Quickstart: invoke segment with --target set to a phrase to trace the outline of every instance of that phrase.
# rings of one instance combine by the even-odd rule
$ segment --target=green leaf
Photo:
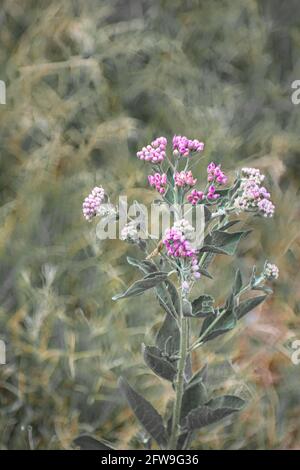
[[[225,310],[229,311],[234,310],[235,305],[236,303],[236,299],[234,293],[235,292],[231,292],[226,301],[225,306],[224,305]]]
[[[212,313],[214,310],[213,306],[214,304],[214,299],[212,296],[208,295],[200,295],[199,297],[192,302],[192,316],[197,317],[205,316],[209,313]]]
[[[268,286],[264,285],[260,286],[257,286],[252,288],[252,290],[258,291],[262,291],[269,295],[273,294],[273,290]]]
[[[223,396],[211,400],[204,405],[197,408],[189,412],[185,420],[184,426],[191,431],[196,430],[215,423],[228,416],[233,413],[240,411],[244,407],[245,403],[243,399],[233,396]]]
[[[240,291],[242,289],[243,283],[240,269],[237,269],[235,277],[233,292],[236,296]]]
[[[179,316],[180,308],[180,303],[178,293],[176,288],[171,281],[167,280],[166,282],[156,287],[156,294],[160,304],[164,309],[167,313],[175,318]]]
[[[207,381],[208,366],[206,363],[203,367],[194,373],[190,380],[190,384],[193,384],[198,382],[199,381],[203,382],[204,386],[205,385]]]
[[[164,351],[171,356],[177,354],[179,350],[180,338],[180,334],[177,323],[171,315],[166,314],[165,318],[157,334],[156,339],[156,345],[159,349]]]
[[[117,300],[123,298],[141,295],[143,292],[156,286],[162,282],[167,279],[167,273],[156,271],[158,272],[148,274],[148,275],[132,284],[124,293],[118,294],[112,297],[113,300]]]
[[[256,297],[249,299],[248,299],[242,302],[236,307],[235,312],[238,319],[242,318],[242,317],[255,308],[259,305],[266,299],[267,295],[264,295]]]
[[[218,336],[223,334],[231,330],[235,327],[236,323],[236,318],[232,310],[227,310],[219,313],[219,319],[214,326],[210,328],[211,324],[216,320],[216,314],[210,314],[203,322],[200,334],[201,338],[203,334],[202,342],[206,342],[215,338]],[[209,330],[206,335],[206,331]]]
[[[225,396],[221,396],[213,398],[206,403],[206,406],[208,406],[213,409],[222,409],[220,408],[227,409],[231,409],[239,411],[240,410],[245,406],[245,400],[239,397],[232,395],[223,395]]]
[[[230,190],[230,188],[225,188],[223,189],[218,189],[218,193],[222,196],[220,197],[224,197],[227,196]]]
[[[213,277],[207,270],[203,268],[199,268],[198,270],[202,275],[211,279],[213,279]]]
[[[202,380],[198,380],[197,382],[193,382],[188,385],[184,392],[182,401],[181,412],[181,421],[186,417],[191,410],[195,409],[207,401],[207,390]]]
[[[201,269],[207,270],[208,267],[214,259],[215,258],[215,254],[211,252],[207,252],[203,261],[201,261]]]
[[[139,421],[144,428],[148,433],[158,444],[162,448],[166,445],[167,439],[167,435],[166,430],[164,426],[162,418],[152,405],[132,388],[125,379],[121,377],[119,380],[119,387],[126,397],[129,404],[132,410]]]
[[[180,309],[180,302],[178,293],[175,285],[169,280],[166,283],[167,289],[171,297],[172,303],[177,313],[177,315],[179,315]]]
[[[171,382],[173,382],[177,372],[176,367],[172,364],[165,358],[162,355],[161,351],[158,347],[152,346],[147,346],[143,345],[143,355],[145,362],[150,369],[157,375]]]
[[[204,253],[209,252],[207,253],[223,254],[228,255],[227,251],[223,249],[216,246],[212,245],[205,244],[200,248],[199,253]]]
[[[141,261],[135,258],[131,257],[128,256],[127,259],[128,264],[129,264],[140,269],[144,274],[149,274],[149,273],[158,271],[156,265],[150,260],[143,260]]]
[[[237,224],[242,221],[238,220],[232,220],[227,223],[221,227],[222,231],[226,231],[227,230],[233,226]]]
[[[75,446],[80,448],[80,450],[112,450],[114,449],[102,441],[96,439],[88,435],[81,435],[74,440],[73,443]]]
[[[192,368],[191,355],[189,354],[188,353],[186,359],[185,363],[184,374],[184,378],[186,382],[189,382],[192,376]]]
[[[251,231],[242,231],[230,233],[220,230],[216,230],[206,237],[204,244],[210,246],[223,250],[224,254],[230,255],[234,255],[238,245],[241,239],[246,237]]]

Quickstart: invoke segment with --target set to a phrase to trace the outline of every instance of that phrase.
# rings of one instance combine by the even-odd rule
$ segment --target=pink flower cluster
[[[201,191],[194,189],[187,197],[188,202],[189,202],[193,205],[197,205],[198,202],[200,202],[205,199],[210,200],[208,201],[213,201],[219,198],[221,194],[216,193],[216,188],[214,185],[210,185],[208,189],[208,191],[206,195]]]
[[[214,185],[210,185],[212,186],[209,186],[207,196],[206,196],[208,200],[215,200],[219,198],[220,196],[220,194],[216,193],[216,187]]]
[[[184,172],[186,171],[183,171],[175,173],[174,179],[175,183],[176,186],[181,187],[187,186],[191,187],[195,185],[197,181],[197,179],[193,178],[192,172],[190,171]]]
[[[191,140],[184,136],[175,135],[173,138],[173,154],[177,156],[180,155],[187,157],[189,156],[191,152],[199,152],[203,151],[204,147],[204,143],[197,140],[198,139]]]
[[[148,179],[150,186],[155,187],[156,189],[160,194],[164,194],[166,190],[167,179],[167,175],[165,174],[155,173],[154,175],[150,175],[149,174]]]
[[[166,230],[165,235],[163,242],[166,247],[168,255],[175,257],[193,257],[195,254],[195,250],[190,246],[190,242],[186,239],[182,231],[175,227]]]
[[[91,221],[93,217],[94,217],[99,214],[99,212],[100,208],[105,196],[105,192],[103,188],[101,187],[94,187],[94,188],[90,194],[85,199],[83,203],[83,214],[85,218],[87,221]]]
[[[197,256],[197,252],[191,245],[189,240],[190,240],[195,230],[189,223],[187,220],[183,219],[174,223],[173,227],[166,230],[163,242],[166,247],[168,255],[177,258],[186,258],[190,259],[190,264],[188,270],[185,274],[186,280],[186,288],[183,287],[185,290],[189,284],[186,279],[199,279],[201,275],[199,272],[199,266]]]
[[[190,193],[187,198],[188,200],[192,205],[196,205],[199,201],[202,201],[205,197],[204,193],[201,191],[199,191],[195,189]]]
[[[228,180],[227,176],[222,172],[220,165],[216,165],[213,161],[208,166],[207,168],[208,178],[207,177],[208,182],[214,182],[219,184],[222,185],[226,184]]]
[[[234,204],[235,208],[239,210],[252,211],[258,211],[265,217],[272,217],[274,213],[275,207],[270,198],[270,194],[265,187],[261,186],[261,184],[264,179],[264,175],[260,174],[260,170],[253,168],[243,168],[239,194],[235,199]]]
[[[155,164],[161,163],[164,159],[166,155],[167,139],[164,137],[160,137],[151,142],[151,145],[147,145],[146,147],[143,147],[141,151],[137,152],[137,157],[141,160],[142,160],[148,161]]]

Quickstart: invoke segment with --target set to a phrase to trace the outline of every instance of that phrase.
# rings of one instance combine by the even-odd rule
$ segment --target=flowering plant
[[[143,345],[142,350],[145,363],[157,376],[172,383],[175,395],[163,418],[147,400],[136,391],[124,378],[120,378],[119,384],[127,399],[130,406],[146,433],[145,446],[150,449],[154,442],[162,449],[188,449],[197,431],[241,410],[246,404],[241,397],[233,395],[209,396],[207,386],[207,367],[195,371],[192,364],[192,353],[204,344],[233,329],[246,314],[262,303],[272,291],[265,281],[277,279],[279,272],[276,266],[267,262],[258,276],[255,267],[246,282],[238,268],[231,290],[225,302],[217,306],[211,294],[204,293],[193,299],[193,288],[196,283],[201,283],[202,276],[213,279],[209,269],[216,255],[234,256],[240,240],[249,235],[249,231],[232,231],[232,227],[240,222],[235,216],[243,211],[257,216],[272,217],[274,213],[274,206],[270,198],[270,194],[263,185],[264,177],[257,168],[244,168],[238,172],[231,185],[220,165],[212,162],[207,167],[206,183],[202,189],[196,187],[197,179],[193,177],[192,169],[204,149],[204,143],[181,136],[174,136],[171,155],[167,155],[167,139],[161,136],[137,153],[137,157],[151,166],[152,172],[148,177],[149,184],[159,193],[160,199],[170,206],[175,204],[173,225],[166,229],[154,250],[150,250],[152,240],[142,239],[134,219],[127,223],[121,232],[121,239],[141,247],[142,259],[127,257],[128,262],[144,275],[124,292],[114,296],[113,301],[140,295],[151,289],[164,312],[164,318],[156,335],[155,344]],[[96,187],[83,203],[83,213],[88,222],[96,216],[107,216],[102,203],[108,198],[103,188]],[[191,209],[202,205],[204,217],[204,232],[202,245],[193,244],[195,228],[182,214],[181,210],[186,203],[190,203]],[[77,438],[76,443],[82,447],[90,444],[87,436]],[[194,335],[196,329],[190,327],[193,322],[200,322],[200,335]],[[251,291],[262,291],[260,295],[244,297]],[[98,442],[98,448],[107,448],[106,444]]]

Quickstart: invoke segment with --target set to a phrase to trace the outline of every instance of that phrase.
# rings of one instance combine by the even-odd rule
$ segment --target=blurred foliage
[[[173,393],[143,367],[139,346],[145,335],[151,341],[154,326],[163,319],[159,308],[149,297],[113,303],[110,297],[137,275],[124,261],[130,249],[119,241],[96,241],[94,226],[84,222],[80,205],[94,183],[103,184],[109,193],[147,201],[152,194],[146,187],[146,169],[134,156],[137,149],[155,136],[180,133],[206,141],[205,161],[216,160],[233,173],[238,164],[255,165],[267,173],[277,207],[276,217],[272,221],[256,220],[253,234],[241,246],[237,263],[247,276],[252,263],[262,266],[264,257],[278,263],[281,273],[273,298],[249,318],[235,335],[213,343],[195,356],[199,366],[205,362],[218,365],[222,373],[219,388],[231,388],[236,374],[244,384],[242,392],[251,396],[250,404],[237,419],[199,434],[199,448],[300,448],[299,366],[293,365],[290,356],[290,340],[300,337],[299,258],[300,108],[291,103],[291,82],[300,78],[300,5],[298,0],[247,0],[73,0],[2,0],[0,8],[0,78],[7,83],[7,106],[0,105],[0,218],[1,222],[0,241],[0,337],[7,345],[7,365],[0,365],[0,447],[14,449],[27,448],[38,449],[69,448],[73,438],[83,431],[104,437],[121,448],[137,444],[135,421],[115,385],[120,371],[159,408],[163,408]],[[229,259],[219,256],[213,272],[218,283],[204,280],[198,290],[206,289],[221,300],[226,295],[227,281],[235,272]],[[232,360],[234,373],[223,363]]]

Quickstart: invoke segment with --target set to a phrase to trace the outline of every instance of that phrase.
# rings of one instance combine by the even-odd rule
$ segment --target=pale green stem
[[[178,366],[178,370],[175,385],[175,393],[176,393],[173,411],[173,415],[172,428],[169,446],[169,450],[176,450],[179,432],[180,421],[181,413],[181,408],[184,389],[184,373],[186,361],[187,354],[188,340],[188,319],[183,316],[182,309],[182,299],[181,301],[180,324],[180,356]]]

